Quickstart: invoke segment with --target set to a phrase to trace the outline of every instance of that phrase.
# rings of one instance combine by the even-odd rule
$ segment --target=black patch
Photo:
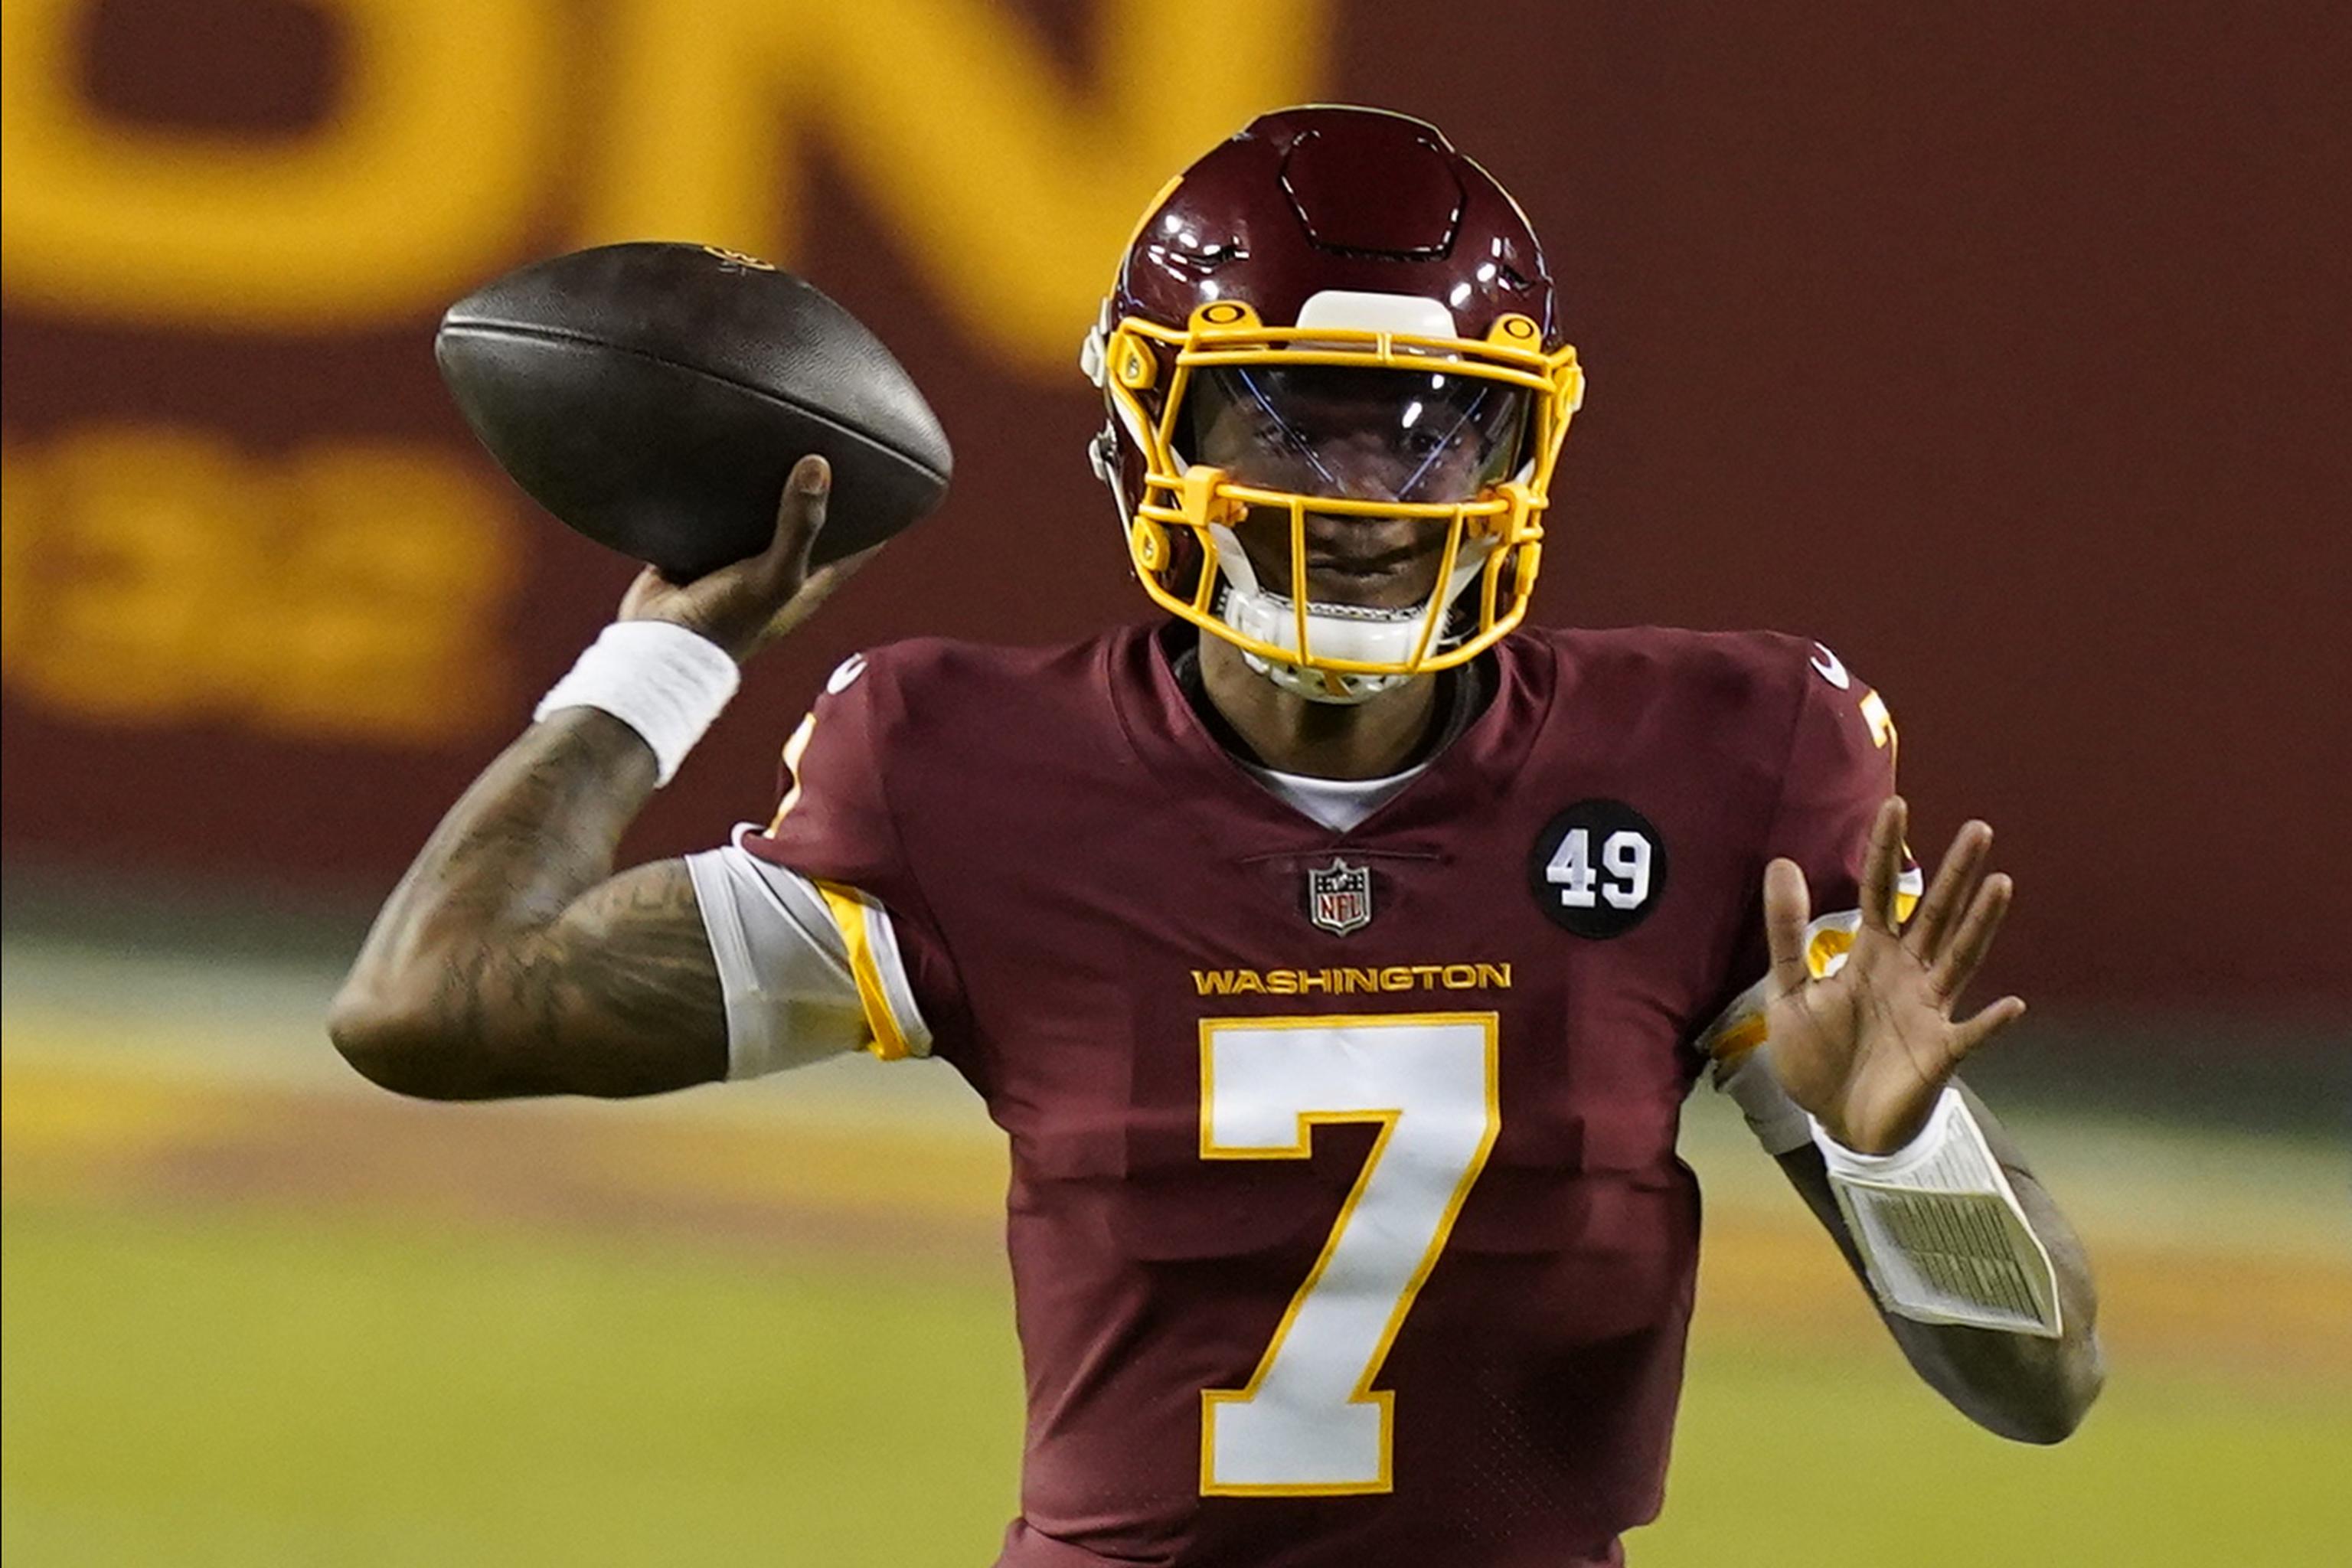
[[[1668,871],[1667,849],[1654,826],[1628,804],[1597,797],[1574,804],[1549,819],[1537,839],[1528,860],[1528,889],[1549,920],[1577,935],[1599,941],[1622,935],[1645,919],[1662,897]]]

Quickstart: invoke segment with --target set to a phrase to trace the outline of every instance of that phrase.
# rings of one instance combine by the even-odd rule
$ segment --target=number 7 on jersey
[[[1370,1387],[1498,1134],[1496,1015],[1482,1014],[1203,1020],[1201,1153],[1203,1159],[1304,1159],[1317,1125],[1371,1121],[1381,1130],[1320,1254],[1289,1304],[1246,1385],[1202,1392],[1202,1490],[1204,1495],[1288,1495],[1383,1492],[1391,1489],[1393,1394]]]

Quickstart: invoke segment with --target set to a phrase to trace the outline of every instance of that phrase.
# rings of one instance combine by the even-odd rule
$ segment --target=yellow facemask
[[[1404,678],[1465,664],[1522,621],[1538,576],[1549,488],[1566,431],[1583,397],[1584,378],[1572,346],[1545,353],[1538,323],[1525,315],[1503,314],[1484,341],[1338,326],[1266,327],[1246,303],[1224,300],[1198,306],[1182,331],[1133,317],[1114,321],[1089,343],[1088,361],[1118,421],[1144,458],[1140,497],[1127,517],[1129,556],[1149,596],[1165,610],[1237,647],[1258,666],[1303,674],[1308,695],[1346,701]],[[1313,366],[1429,372],[1517,389],[1527,399],[1527,420],[1514,473],[1462,501],[1370,500],[1255,486],[1178,453],[1189,401],[1202,373],[1248,365],[1285,370]],[[1446,528],[1436,582],[1425,603],[1400,612],[1362,612],[1264,594],[1233,530],[1252,511],[1288,513],[1290,584],[1308,582],[1307,515],[1413,520]]]

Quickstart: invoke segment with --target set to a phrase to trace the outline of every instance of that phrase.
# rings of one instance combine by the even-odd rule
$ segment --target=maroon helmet
[[[1155,603],[1241,647],[1255,668],[1309,698],[1343,702],[1475,657],[1522,619],[1537,576],[1549,481],[1584,384],[1573,350],[1560,339],[1549,272],[1525,216],[1500,184],[1427,123],[1383,110],[1311,105],[1263,115],[1171,182],[1143,216],[1082,360],[1105,394],[1111,419],[1094,445],[1095,468],[1118,498],[1136,572]],[[1306,580],[1308,517],[1407,520],[1445,534],[1438,574],[1426,601],[1400,609],[1325,603],[1268,589],[1234,531],[1246,517],[1289,513],[1292,569],[1276,587]]]

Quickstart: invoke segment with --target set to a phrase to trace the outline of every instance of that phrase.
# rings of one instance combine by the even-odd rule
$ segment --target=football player
[[[1919,1373],[1985,1427],[2032,1443],[2065,1437],[2101,1385],[2092,1284],[2077,1241],[2002,1129],[1952,1076],[2023,1004],[1955,1011],[2011,901],[1980,822],[1962,827],[1930,879],[1908,865],[1887,707],[1824,646],[1780,635],[1528,628],[1556,460],[1585,386],[1537,238],[1506,191],[1428,124],[1372,110],[1316,106],[1264,116],[1172,182],[1145,214],[1083,355],[1109,416],[1092,449],[1154,616],[1070,647],[1030,650],[915,640],[849,659],[783,746],[786,791],[772,820],[709,852],[614,873],[614,843],[734,690],[739,662],[812,611],[855,564],[806,568],[829,499],[821,460],[795,468],[766,552],[688,584],[641,575],[609,627],[451,812],[386,906],[333,1010],[336,1043],[375,1082],[429,1098],[652,1093],[854,1052],[951,1061],[1012,1141],[1008,1238],[1029,1398],[1021,1503],[1002,1564],[1617,1564],[1621,1533],[1657,1511],[1694,1290],[1699,1198],[1675,1148],[1680,1105],[1701,1076],[1730,1092],[1855,1269]]]

